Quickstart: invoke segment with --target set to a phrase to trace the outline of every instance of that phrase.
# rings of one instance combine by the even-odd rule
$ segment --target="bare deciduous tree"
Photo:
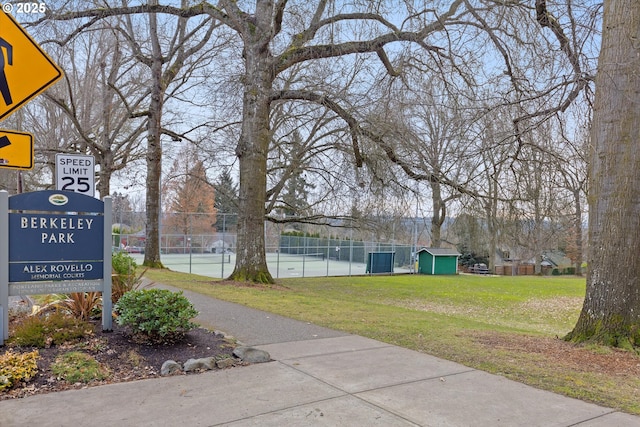
[[[60,64],[64,64],[65,74],[64,81],[46,93],[47,106],[52,105],[63,112],[68,123],[66,127],[71,129],[64,138],[53,141],[54,145],[47,148],[50,155],[54,152],[90,154],[95,157],[99,170],[97,190],[102,197],[109,195],[111,176],[116,171],[121,170],[137,159],[144,157],[144,151],[140,146],[140,139],[145,127],[145,120],[131,118],[131,110],[145,100],[148,92],[131,56],[123,48],[121,39],[109,27],[82,34],[70,41],[57,60]]]
[[[137,115],[145,115],[147,119],[146,136],[147,140],[146,155],[146,241],[144,265],[151,266],[160,266],[159,218],[161,213],[160,196],[162,161],[162,135],[166,134],[178,141],[181,137],[180,132],[172,131],[163,125],[163,115],[167,98],[172,95],[169,86],[197,60],[193,59],[208,43],[212,33],[216,27],[211,19],[205,19],[189,27],[188,17],[178,17],[172,29],[158,22],[158,15],[153,12],[147,13],[148,25],[140,27],[128,14],[122,17],[125,29],[123,32],[131,50],[138,60],[148,68],[150,75],[149,99],[147,108],[143,111],[138,111]],[[181,6],[186,8],[189,4],[188,0],[181,0]],[[158,0],[151,1],[149,6],[158,6]],[[170,30],[174,31],[169,39],[168,35]],[[128,3],[123,0],[123,7]],[[146,33],[147,38],[141,35]]]

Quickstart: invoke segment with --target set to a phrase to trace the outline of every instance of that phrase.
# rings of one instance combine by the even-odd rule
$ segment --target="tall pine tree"
[[[214,184],[216,196],[214,205],[217,212],[216,229],[218,232],[227,231],[235,231],[237,226],[238,200],[238,188],[229,171],[226,167],[219,176]]]

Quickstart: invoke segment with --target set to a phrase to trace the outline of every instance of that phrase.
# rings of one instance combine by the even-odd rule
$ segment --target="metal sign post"
[[[2,319],[0,319],[0,325],[2,325],[2,331],[0,331],[0,345],[4,345],[4,340],[8,339],[9,335],[8,330],[8,276],[8,249],[9,245],[8,238],[8,230],[9,230],[7,218],[8,212],[8,192],[1,190],[0,193],[0,307],[2,307]]]

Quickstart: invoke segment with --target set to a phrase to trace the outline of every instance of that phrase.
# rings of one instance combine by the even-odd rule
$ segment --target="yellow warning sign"
[[[27,133],[4,130],[0,130],[0,168],[27,169],[33,168],[34,158],[33,134]]]
[[[56,82],[62,77],[63,71],[46,54],[42,49],[14,19],[11,15],[0,11],[0,120],[5,118]]]

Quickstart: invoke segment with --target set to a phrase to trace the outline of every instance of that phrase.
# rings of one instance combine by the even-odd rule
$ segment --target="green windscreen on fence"
[[[383,273],[393,273],[394,269],[394,262],[395,252],[370,252],[367,257],[366,273],[370,274]]]

